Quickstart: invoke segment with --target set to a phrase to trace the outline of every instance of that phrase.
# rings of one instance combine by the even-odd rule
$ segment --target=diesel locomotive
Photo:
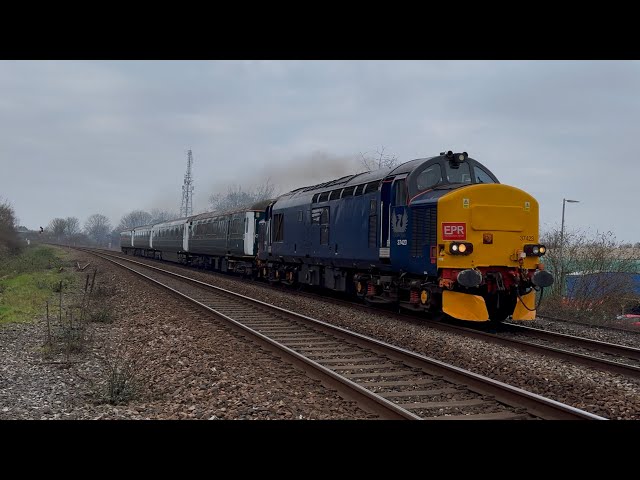
[[[226,272],[233,272],[289,285],[310,285],[353,294],[372,304],[393,304],[407,309],[446,314],[457,319],[476,322],[501,321],[510,316],[516,320],[534,320],[536,292],[553,284],[553,278],[544,268],[542,260],[547,248],[539,243],[539,203],[529,194],[515,187],[501,184],[490,170],[467,154],[448,151],[437,156],[412,160],[398,166],[352,175],[315,185],[299,188],[273,199],[234,212],[208,213],[137,228],[121,233],[122,252],[166,259]]]

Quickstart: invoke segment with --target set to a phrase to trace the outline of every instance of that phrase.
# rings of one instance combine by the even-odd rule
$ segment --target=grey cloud
[[[636,180],[640,175],[640,163],[635,158],[635,141],[640,110],[640,62],[634,61],[268,61],[228,61],[194,62],[178,61],[20,62],[4,61],[0,63],[0,195],[11,200],[23,223],[33,228],[57,216],[77,216],[82,222],[92,213],[105,213],[114,225],[129,211],[156,207],[178,210],[188,147],[194,149],[195,205],[230,182],[249,187],[267,175],[284,191],[358,171],[357,154],[383,145],[403,161],[433,155],[445,149],[465,150],[492,170],[502,181],[528,191],[540,200],[542,222],[559,223],[563,196],[582,200],[567,212],[567,225],[587,225],[614,231],[620,239],[640,241],[640,226],[634,221]]]

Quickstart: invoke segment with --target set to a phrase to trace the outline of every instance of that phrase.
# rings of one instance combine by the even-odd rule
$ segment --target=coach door
[[[192,222],[188,222],[183,225],[184,229],[183,230],[183,250],[186,252],[190,251],[189,250],[189,238],[191,233],[192,227]]]
[[[264,242],[267,255],[271,255],[272,251],[271,225],[272,211],[272,205],[269,205],[266,210],[265,219],[265,240]]]

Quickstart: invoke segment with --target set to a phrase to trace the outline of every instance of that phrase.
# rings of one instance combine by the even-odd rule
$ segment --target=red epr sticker
[[[462,222],[442,222],[442,232],[443,240],[466,240],[466,223]]]

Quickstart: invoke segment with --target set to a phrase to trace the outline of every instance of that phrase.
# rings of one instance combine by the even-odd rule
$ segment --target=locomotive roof
[[[348,175],[334,180],[306,187],[299,188],[282,195],[277,199],[278,205],[284,207],[298,205],[311,202],[311,199],[316,193],[329,191],[338,188],[342,188],[381,180],[390,176],[394,176],[411,172],[418,166],[435,157],[430,157],[411,160],[395,167],[389,167],[353,175]]]
[[[436,157],[430,157],[411,160],[395,167],[387,167],[376,170],[346,176],[333,180],[310,186],[296,189],[282,195],[280,198],[305,194],[309,193],[314,194],[318,192],[322,192],[333,189],[336,187],[345,187],[367,183],[372,181],[381,180],[387,177],[410,172],[422,163]]]

